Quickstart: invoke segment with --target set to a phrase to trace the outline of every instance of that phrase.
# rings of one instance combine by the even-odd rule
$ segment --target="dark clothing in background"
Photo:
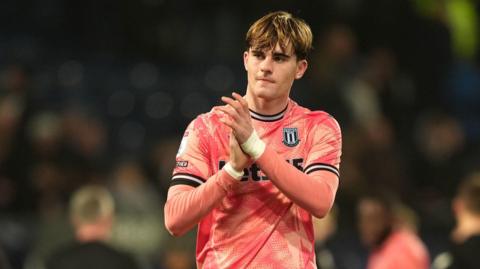
[[[90,242],[88,243],[74,243],[63,248],[62,248],[49,257],[46,263],[46,268],[49,269],[128,269],[135,269],[139,268],[134,259],[131,255],[116,250],[102,242]]]
[[[480,235],[477,235],[470,238],[463,243],[459,245],[454,246],[451,252],[452,258],[452,264],[446,269],[476,269],[480,268],[480,261],[479,257],[480,253]]]

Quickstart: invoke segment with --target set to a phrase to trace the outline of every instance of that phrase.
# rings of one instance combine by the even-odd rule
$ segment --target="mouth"
[[[256,80],[258,81],[270,83],[274,83],[274,81],[270,79],[266,78],[257,78]]]

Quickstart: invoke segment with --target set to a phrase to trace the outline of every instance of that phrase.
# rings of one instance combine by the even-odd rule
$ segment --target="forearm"
[[[211,177],[203,184],[196,188],[186,185],[176,185],[169,188],[167,201],[164,208],[165,215],[165,224],[167,229],[172,235],[177,236],[182,235],[192,228],[216,206],[227,195],[227,190],[234,187],[239,182],[234,179],[224,170],[221,170]]]
[[[262,155],[255,161],[266,175],[279,190],[296,204],[308,211],[316,217],[323,217],[328,213],[333,204],[338,185],[338,178],[336,174],[328,171],[316,171],[309,175],[302,172],[283,160],[278,154],[268,147],[266,147]]]

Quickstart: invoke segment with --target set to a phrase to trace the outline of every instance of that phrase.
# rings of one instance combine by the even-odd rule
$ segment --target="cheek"
[[[291,72],[283,72],[279,77],[284,85],[292,85],[295,79],[295,74]]]
[[[247,72],[247,75],[249,80],[253,80],[255,76],[255,70],[253,68],[249,68]]]
[[[255,74],[256,70],[256,67],[251,61],[247,63],[247,72],[250,74],[248,75],[252,74]]]
[[[286,80],[294,80],[296,78],[297,72],[296,68],[294,66],[290,66],[284,70],[283,71],[283,76],[285,79]]]

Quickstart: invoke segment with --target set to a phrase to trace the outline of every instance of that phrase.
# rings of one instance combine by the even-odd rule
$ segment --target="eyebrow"
[[[281,52],[276,51],[272,52],[272,56],[274,57],[278,57],[289,58],[292,56]],[[265,54],[265,51],[264,50],[256,49],[252,49],[252,53],[260,53]]]
[[[276,57],[274,56],[279,57],[290,58],[291,56],[292,55],[288,55],[284,53],[280,52],[274,52],[273,51],[272,56]]]

